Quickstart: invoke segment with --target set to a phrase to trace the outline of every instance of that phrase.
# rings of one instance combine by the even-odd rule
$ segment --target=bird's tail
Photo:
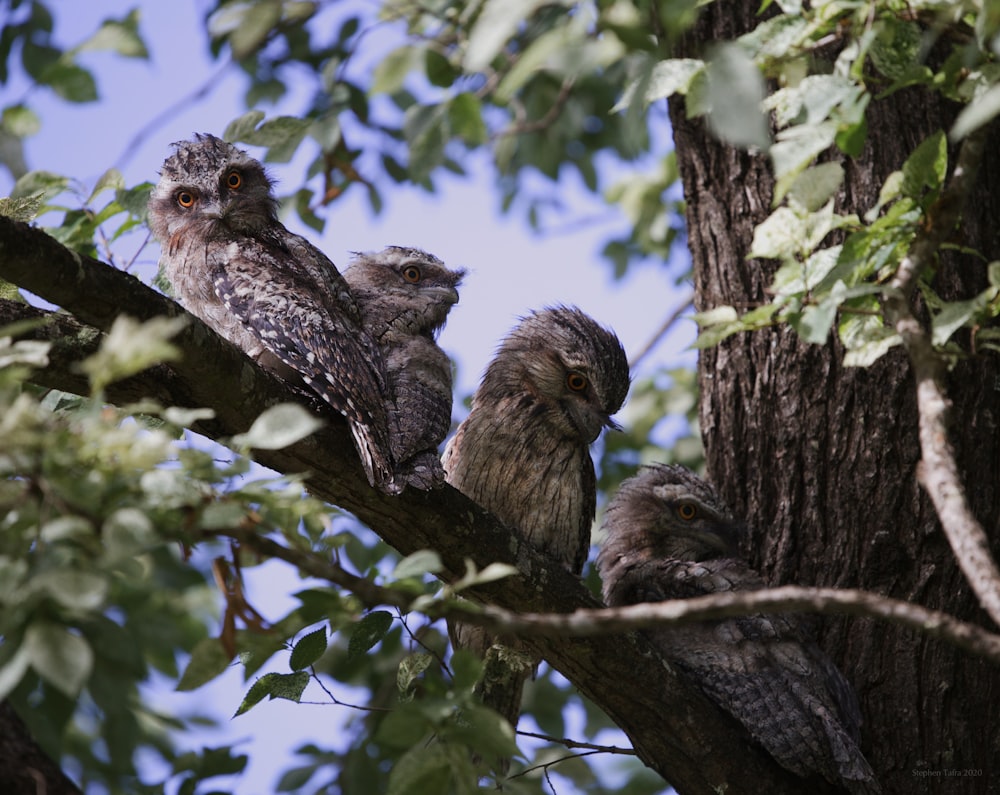
[[[348,420],[354,442],[370,485],[388,494],[397,494],[402,491],[402,487],[395,478],[393,464],[384,447],[378,442],[370,426]]]

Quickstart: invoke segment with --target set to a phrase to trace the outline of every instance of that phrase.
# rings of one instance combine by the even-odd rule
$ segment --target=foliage
[[[949,169],[948,141],[943,129],[922,143],[884,183],[877,204],[861,216],[836,210],[844,175],[843,161],[863,154],[867,128],[866,112],[872,99],[918,85],[966,105],[947,135],[956,143],[997,116],[996,19],[975,3],[925,2],[903,8],[892,3],[829,2],[809,5],[789,0],[742,38],[713,47],[706,60],[670,59],[654,63],[627,89],[624,106],[653,103],[673,95],[683,95],[688,116],[706,116],[711,129],[723,140],[768,152],[775,178],[773,212],[756,230],[748,258],[779,262],[770,287],[771,302],[740,314],[732,307],[716,307],[696,317],[702,328],[697,347],[710,347],[732,334],[786,322],[808,343],[825,343],[834,326],[847,351],[845,363],[865,367],[901,341],[881,317],[881,302],[891,279],[939,197]],[[929,273],[921,285],[931,315],[935,344],[957,356],[963,349],[949,342],[960,328],[980,329],[1000,314],[994,262],[988,288],[974,299],[947,303],[934,294]],[[983,348],[995,348],[996,330],[986,329],[973,342]],[[765,80],[773,80],[779,88],[767,94]],[[768,128],[768,115],[775,122],[773,140]],[[828,45],[833,37],[839,42],[832,52]]]
[[[835,328],[851,364],[867,366],[899,341],[883,320],[881,298],[947,180],[955,144],[1000,114],[996,45],[1000,16],[976,2],[765,2],[758,28],[737,41],[716,43],[701,59],[663,57],[696,17],[696,1],[482,2],[383,0],[377,18],[340,5],[290,0],[219,0],[206,17],[212,51],[245,74],[247,113],[231,122],[225,137],[263,147],[270,162],[286,162],[303,150],[310,158],[301,186],[288,199],[305,223],[321,229],[323,208],[359,184],[377,211],[395,184],[412,183],[432,192],[442,172],[461,174],[470,151],[489,151],[504,208],[519,208],[538,227],[567,172],[623,213],[627,229],[606,242],[605,254],[621,278],[641,256],[667,257],[681,233],[676,161],[667,148],[662,99],[673,96],[725,141],[767,152],[776,178],[773,211],[757,229],[749,253],[754,268],[775,261],[770,302],[744,311],[720,306],[698,315],[703,348],[734,334],[786,322],[807,342],[823,344]],[[282,446],[310,432],[310,419],[292,407],[277,407],[220,456],[180,433],[197,415],[151,404],[111,411],[99,401],[103,385],[170,355],[170,326],[143,326],[113,332],[89,370],[96,392],[87,401],[25,387],[25,368],[39,365],[45,351],[0,339],[1,532],[0,539],[0,693],[15,702],[49,752],[74,761],[83,779],[116,791],[139,791],[138,753],[159,755],[180,792],[204,791],[203,781],[243,769],[247,758],[228,746],[178,754],[172,740],[194,720],[164,716],[144,704],[140,689],[156,671],[187,690],[203,687],[239,660],[248,685],[235,713],[264,708],[266,699],[302,700],[317,690],[334,711],[346,705],[333,683],[365,692],[366,711],[348,722],[346,743],[305,745],[278,791],[467,792],[478,786],[468,749],[496,756],[518,752],[511,792],[539,792],[556,772],[580,791],[600,793],[627,777],[626,793],[662,788],[631,763],[610,775],[578,758],[557,766],[557,745],[529,745],[471,697],[479,664],[462,654],[447,658],[444,631],[418,614],[369,610],[348,591],[310,582],[293,595],[296,606],[275,622],[263,622],[242,590],[241,569],[257,562],[244,550],[220,547],[212,533],[236,525],[279,536],[291,547],[434,600],[442,598],[432,556],[402,562],[370,533],[303,494],[299,481],[259,476],[243,454],[249,447]],[[42,123],[26,96],[1,109],[0,156],[18,180],[0,213],[54,220],[48,231],[76,251],[113,258],[123,236],[141,225],[150,185],[131,186],[112,168],[89,191],[66,176],[25,169],[22,144]],[[54,44],[52,11],[40,0],[7,0],[10,17],[0,36],[0,85],[19,67],[34,84],[70,102],[96,101],[99,83],[80,55],[99,48],[130,59],[147,57],[136,12],[106,23],[73,48]],[[930,89],[964,106],[951,129],[929,137],[886,181],[876,206],[849,213],[840,200],[846,162],[862,154],[872,100],[914,85]],[[681,371],[653,373],[634,385],[624,434],[609,436],[600,453],[600,489],[607,494],[638,464],[663,455],[654,435],[665,414],[687,416],[686,435],[672,448],[675,459],[698,466],[694,377]],[[983,292],[954,303],[938,298],[929,272],[921,286],[938,348],[964,356],[956,340],[965,328],[980,349],[999,346],[992,322],[1000,311],[1000,263],[983,263]],[[526,711],[546,735],[564,737],[569,715],[592,737],[611,726],[607,718],[544,667],[526,694]],[[293,113],[265,113],[287,97],[292,81],[311,81],[308,101]],[[365,48],[374,30],[393,29],[395,46],[374,58]],[[216,617],[210,570],[221,589],[225,615]],[[163,789],[144,772],[141,786]]]

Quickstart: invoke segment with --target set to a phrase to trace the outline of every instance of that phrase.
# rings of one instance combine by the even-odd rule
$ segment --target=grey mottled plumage
[[[448,444],[443,460],[448,482],[508,524],[519,529],[530,543],[579,575],[586,561],[596,506],[595,472],[588,448],[605,427],[614,427],[611,417],[622,405],[630,383],[627,359],[618,338],[577,308],[558,307],[536,312],[523,319],[502,342],[472,400],[471,411]],[[450,628],[455,647],[469,648],[486,660],[486,670],[480,688],[483,700],[517,726],[523,684],[538,663],[535,657],[510,638],[500,643],[478,628],[458,624]]]
[[[734,716],[779,763],[801,777],[817,774],[855,793],[879,793],[872,769],[859,749],[860,710],[850,685],[828,657],[809,636],[801,619],[789,614],[757,615],[650,630],[648,634],[666,658],[691,677],[714,702]],[[625,481],[607,508],[604,526],[606,536],[597,559],[606,603],[615,606],[698,596],[723,591],[758,590],[766,585],[738,554],[738,544],[743,530],[709,484],[681,465],[654,465]]]
[[[165,162],[149,203],[150,228],[161,245],[160,267],[181,305],[261,364],[292,380],[302,380],[312,392],[346,417],[370,482],[385,490],[395,489],[384,398],[386,388],[385,369],[378,346],[361,327],[359,311],[341,274],[327,257],[305,239],[288,231],[278,220],[271,183],[261,164],[243,151],[213,136],[201,134],[192,141],[175,143],[175,151]]]
[[[449,269],[435,256],[415,248],[390,246],[378,253],[358,253],[343,275],[361,311],[363,325],[379,345],[386,364],[390,394],[387,404],[392,454],[396,462],[397,482],[423,489],[433,488],[444,484],[444,473],[437,448],[447,435],[451,424],[453,378],[450,358],[435,342],[451,308],[459,299],[457,288],[465,274],[463,269]]]

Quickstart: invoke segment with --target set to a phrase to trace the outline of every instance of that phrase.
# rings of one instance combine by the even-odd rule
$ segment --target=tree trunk
[[[787,327],[733,336],[700,356],[701,422],[709,475],[733,507],[746,516],[752,526],[751,559],[771,583],[863,588],[926,605],[990,627],[959,570],[930,503],[915,479],[920,459],[914,381],[905,352],[898,347],[867,369],[846,368],[840,344],[808,345]],[[831,619],[823,622],[822,643],[855,685],[864,711],[863,748],[887,793],[936,792],[1000,792],[1000,751],[995,724],[1000,685],[1000,669],[912,632],[863,620]],[[729,304],[740,310],[766,303],[775,263],[746,259],[755,228],[770,212],[773,184],[766,156],[740,152],[713,139],[702,120],[684,118],[682,101],[669,106],[685,196],[698,311]],[[953,405],[952,434],[973,511],[990,534],[997,552],[1000,390],[994,354],[962,360],[951,372],[947,386]],[[868,143],[854,162],[834,152],[847,169],[840,207],[862,214],[874,204],[885,177],[900,166],[919,141],[952,123],[956,108],[922,89],[908,89],[870,103]],[[1000,148],[995,134],[987,148],[977,186],[962,221],[960,244],[980,250],[988,261],[1000,258]],[[708,41],[733,38],[757,25],[756,2],[707,5],[684,47],[693,56]],[[932,285],[946,299],[970,298],[987,287],[984,261],[967,254],[948,253]]]
[[[81,791],[62,771],[59,767],[36,743],[24,723],[7,701],[0,701],[0,791],[6,795],[36,795],[41,792],[50,795],[82,795]]]

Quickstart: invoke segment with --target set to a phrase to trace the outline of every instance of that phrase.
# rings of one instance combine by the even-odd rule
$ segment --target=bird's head
[[[594,441],[605,427],[618,428],[612,417],[624,402],[630,382],[628,361],[620,342],[613,332],[601,326],[579,309],[560,306],[536,312],[522,319],[504,340],[485,375],[481,389],[495,398],[508,394],[525,395],[527,411],[538,413],[558,435],[588,444]]]
[[[277,221],[277,203],[272,191],[272,183],[261,164],[242,150],[212,135],[200,134],[192,141],[174,143],[175,150],[162,166],[159,181],[152,192],[149,202],[150,227],[155,237],[163,244],[169,244],[177,234],[197,227],[205,234],[228,231],[251,234],[267,227]]]
[[[651,557],[696,561],[737,556],[745,530],[744,525],[735,520],[712,486],[685,467],[677,465],[652,464],[624,482],[607,508],[604,528],[606,533],[605,546],[629,550],[646,550]]]

